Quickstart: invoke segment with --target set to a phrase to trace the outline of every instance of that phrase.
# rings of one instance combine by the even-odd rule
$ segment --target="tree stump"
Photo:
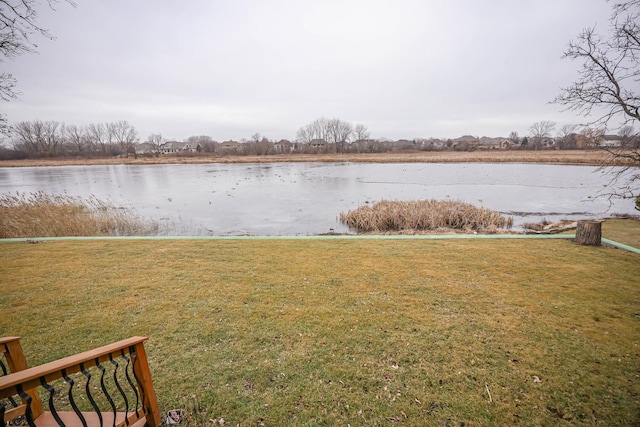
[[[600,246],[601,244],[601,221],[578,221],[577,224],[576,236],[575,241],[579,244],[583,245]]]

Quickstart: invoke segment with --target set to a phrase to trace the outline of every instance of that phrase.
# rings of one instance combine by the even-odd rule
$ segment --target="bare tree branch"
[[[300,128],[297,133],[297,140],[304,143],[309,143],[316,139],[321,140],[333,145],[338,152],[344,152],[346,148],[346,144],[350,141],[354,134],[354,129],[351,123],[335,118],[330,120],[323,117],[315,120],[311,123]],[[362,125],[358,125],[361,132],[366,133],[366,128]]]
[[[608,30],[604,35],[596,31],[596,27],[587,28],[580,33],[576,41],[571,41],[564,54],[564,58],[580,61],[579,78],[571,85],[562,89],[560,93],[552,102],[556,103],[589,118],[589,126],[604,129],[611,125],[625,131],[625,140],[618,147],[599,145],[611,155],[609,163],[603,165],[612,175],[611,183],[603,194],[609,197],[630,197],[639,192],[637,184],[640,180],[638,169],[640,165],[640,148],[628,142],[640,139],[640,135],[631,136],[633,126],[640,123],[640,0],[630,0],[613,4]],[[614,162],[621,162],[628,166],[620,168],[610,168]],[[614,120],[623,124],[612,123]]]
[[[541,121],[539,122],[535,122],[529,129],[532,140],[533,146],[536,150],[541,148],[543,144],[543,139],[551,137],[551,132],[555,129],[556,123],[552,121]]]
[[[34,37],[39,36],[49,39],[55,39],[47,30],[38,24],[37,0],[0,0],[0,63],[10,59],[14,59],[24,54],[38,52]],[[15,100],[20,93],[16,89],[17,80],[10,74],[5,72],[0,72],[0,100],[5,101]],[[55,5],[61,0],[47,0],[48,7],[55,10]],[[63,0],[71,5],[76,6],[72,0]],[[1,113],[0,118],[5,117]]]

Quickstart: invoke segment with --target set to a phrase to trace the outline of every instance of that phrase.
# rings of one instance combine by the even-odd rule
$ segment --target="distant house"
[[[134,148],[135,152],[136,155],[155,154],[158,152],[158,151],[155,145],[151,143],[146,142],[144,143],[136,144]]]
[[[556,146],[556,141],[554,138],[546,137],[544,138],[542,138],[542,146],[546,148],[551,148]]]
[[[418,141],[420,145],[420,149],[424,150],[431,151],[443,150],[446,146],[446,142],[436,138],[430,138],[428,139],[422,139]]]
[[[294,148],[294,144],[291,141],[284,139],[281,140],[273,144],[273,149],[275,153],[288,153],[292,152]]]
[[[374,152],[376,148],[377,141],[373,139],[359,139],[354,141],[350,144],[350,149],[358,153],[369,152]]]
[[[618,148],[622,146],[622,142],[623,138],[621,136],[617,135],[603,135],[603,140],[599,142],[600,147],[614,148]]]
[[[196,142],[186,142],[184,146],[183,151],[194,152],[201,152],[203,148],[202,147],[200,143]]]
[[[509,139],[501,137],[492,138],[482,136],[484,137],[479,138],[477,145],[477,149],[506,149],[510,147],[511,143]]]
[[[230,140],[219,143],[219,148],[221,153],[234,154],[240,154],[244,153],[244,146],[239,141]]]
[[[473,136],[469,135],[463,135],[463,136],[452,140],[451,148],[454,150],[460,150],[462,151],[475,149],[478,145],[479,139]]]
[[[507,149],[511,147],[512,143],[508,138],[500,137],[488,137],[484,136],[479,138],[469,135],[464,135],[464,136],[451,140],[451,148],[455,150],[482,150]]]
[[[200,143],[171,141],[165,143],[160,146],[160,152],[163,154],[172,154],[184,152],[196,152],[202,151],[202,147]]]
[[[598,132],[589,133],[591,132],[582,132],[579,134],[577,134],[576,141],[576,149],[593,149],[598,147],[603,141],[603,135]]]
[[[314,139],[309,142],[309,146],[313,148],[318,149],[324,148],[328,146],[328,142],[323,139]]]
[[[309,153],[327,153],[329,150],[329,144],[326,140],[322,139],[312,139],[307,145],[307,149]]]
[[[163,154],[170,154],[177,153],[183,151],[185,144],[184,142],[172,141],[170,141],[165,143],[160,146],[160,152]]]
[[[392,145],[394,150],[398,151],[407,150],[413,150],[417,148],[417,145],[415,141],[411,141],[406,139],[402,139],[395,141]]]

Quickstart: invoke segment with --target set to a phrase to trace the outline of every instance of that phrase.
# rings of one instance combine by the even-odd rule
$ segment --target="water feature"
[[[609,217],[616,214],[635,214],[632,200],[616,200],[611,204],[604,198],[593,198],[609,184],[610,176],[592,166],[533,164],[461,163],[451,164],[409,163],[385,164],[346,163],[269,163],[265,164],[138,165],[62,166],[54,167],[0,168],[0,193],[31,192],[43,191],[49,193],[85,197],[93,196],[116,205],[134,209],[139,216],[157,220],[164,225],[163,235],[301,235],[349,231],[338,220],[339,214],[383,199],[392,200],[445,199],[460,200],[513,216],[517,228],[526,222],[549,220]]]

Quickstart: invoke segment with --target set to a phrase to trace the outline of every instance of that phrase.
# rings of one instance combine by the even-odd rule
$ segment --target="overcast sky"
[[[577,78],[578,63],[560,59],[564,50],[583,28],[597,24],[604,31],[612,7],[603,0],[344,0],[340,1],[262,0],[77,0],[77,8],[61,2],[54,12],[41,7],[39,21],[57,40],[36,39],[40,52],[0,64],[17,78],[21,99],[0,105],[10,122],[40,119],[79,125],[125,119],[135,126],[142,141],[151,133],[161,133],[165,138],[181,140],[192,135],[208,135],[217,140],[248,138],[257,131],[270,139],[294,139],[298,128],[322,116],[366,125],[374,138],[457,137],[466,134],[478,136],[507,136],[514,130],[525,136],[533,121],[552,120],[564,125],[585,120],[548,102]]]

